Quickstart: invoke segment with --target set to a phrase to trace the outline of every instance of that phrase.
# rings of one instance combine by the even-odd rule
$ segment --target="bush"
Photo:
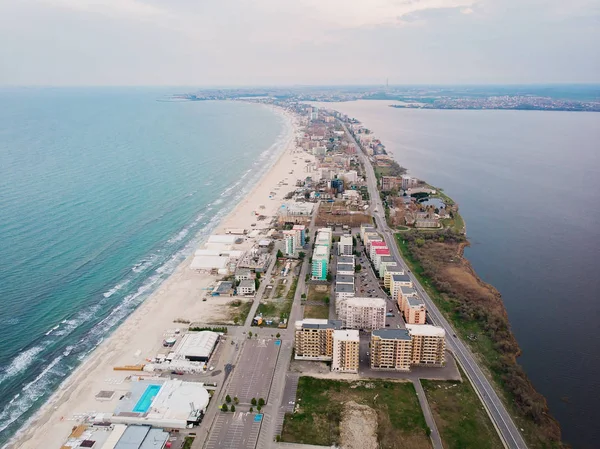
[[[257,405],[257,401],[256,398],[252,398],[251,401],[251,405],[255,406]]]
[[[236,408],[235,409],[235,405],[231,405],[230,411],[233,412],[235,412]]]
[[[225,403],[231,403],[231,399],[230,395],[226,395],[225,401],[227,402]]]
[[[259,406],[261,407],[265,405],[265,400],[263,398],[259,398],[258,403]]]
[[[224,403],[221,408],[222,412],[226,412],[228,411],[228,407],[227,404]]]

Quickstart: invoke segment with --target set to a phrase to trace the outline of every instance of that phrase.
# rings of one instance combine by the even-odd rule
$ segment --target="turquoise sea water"
[[[17,89],[0,91],[0,447],[23,425],[75,367],[138,305],[158,286],[264,173],[290,127],[284,119],[265,107],[233,102],[156,102],[173,89],[108,89]]]

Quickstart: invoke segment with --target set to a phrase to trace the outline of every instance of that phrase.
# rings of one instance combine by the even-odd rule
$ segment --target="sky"
[[[495,84],[600,83],[600,0],[0,0],[0,86],[217,86],[323,84],[383,84],[387,78],[390,84]]]

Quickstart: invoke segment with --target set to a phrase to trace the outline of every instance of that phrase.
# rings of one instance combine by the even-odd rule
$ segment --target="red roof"
[[[390,255],[390,252],[388,248],[387,247],[385,248],[376,249],[375,251],[377,255]]]

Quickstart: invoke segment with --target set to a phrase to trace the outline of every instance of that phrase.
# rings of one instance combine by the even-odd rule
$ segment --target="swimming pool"
[[[153,400],[161,389],[161,385],[153,385],[148,386],[138,401],[133,409],[133,412],[144,413],[149,409],[151,405]]]

